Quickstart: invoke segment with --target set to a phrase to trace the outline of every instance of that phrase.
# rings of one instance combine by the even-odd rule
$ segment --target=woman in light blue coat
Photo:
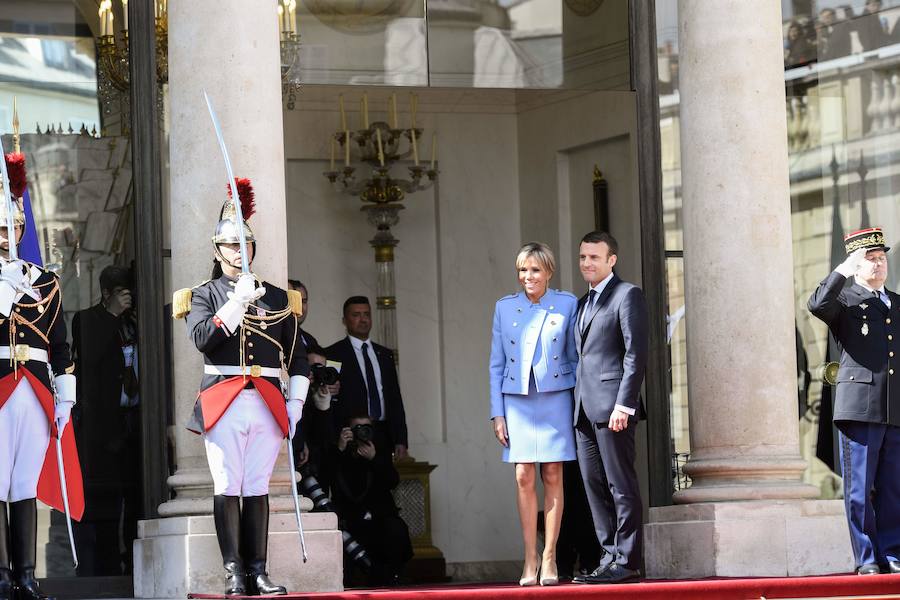
[[[557,585],[556,549],[563,509],[562,461],[575,460],[576,454],[572,416],[577,356],[574,344],[574,327],[577,311],[577,298],[571,293],[548,289],[548,283],[555,269],[555,259],[549,247],[541,243],[529,243],[522,247],[516,260],[519,282],[524,291],[500,299],[495,306],[490,367],[491,415],[495,435],[503,448],[503,460],[516,465],[517,501],[525,548],[524,567],[520,585]],[[537,553],[537,523],[538,501],[535,489],[538,462],[544,486],[545,540],[543,555],[539,560]]]

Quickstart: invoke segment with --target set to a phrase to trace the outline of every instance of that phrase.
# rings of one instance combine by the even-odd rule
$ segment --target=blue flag
[[[27,187],[23,194],[23,207],[25,218],[25,230],[22,238],[19,244],[18,252],[21,259],[43,266],[38,235],[31,205],[29,193]]]

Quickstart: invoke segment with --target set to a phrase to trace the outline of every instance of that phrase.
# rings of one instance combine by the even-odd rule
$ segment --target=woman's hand
[[[492,419],[494,432],[495,436],[500,444],[505,447],[509,447],[508,434],[506,424],[505,417],[501,416],[497,416]]]

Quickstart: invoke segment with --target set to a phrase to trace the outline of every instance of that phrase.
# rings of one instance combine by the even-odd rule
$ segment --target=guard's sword
[[[74,539],[68,495],[61,440],[62,432],[57,423],[58,431],[55,441],[57,460],[57,464],[65,513],[68,534],[74,566],[74,568],[78,568],[78,559]],[[52,370],[48,363],[48,370],[50,377],[50,383],[54,399],[58,398]]]
[[[204,89],[204,95],[210,116],[212,120],[220,148],[223,156],[236,218],[236,226],[238,230],[240,255],[242,263],[242,273],[249,273],[249,262],[247,256],[246,235],[245,237],[243,214],[235,178],[219,121],[213,108],[209,97]]]
[[[300,501],[295,480],[294,479],[296,471],[295,466],[295,462],[293,446],[291,437],[287,436],[287,442],[289,459],[291,474],[290,483],[294,505],[303,562],[307,562],[308,558],[303,528],[301,520],[301,516]]]
[[[0,179],[0,185],[3,189],[4,199],[7,209],[7,238],[9,241],[9,257],[10,261],[14,261],[18,259],[17,246],[15,240],[14,207],[11,192],[5,153],[2,144],[2,138],[0,138],[0,169],[0,175],[2,175],[2,179]]]

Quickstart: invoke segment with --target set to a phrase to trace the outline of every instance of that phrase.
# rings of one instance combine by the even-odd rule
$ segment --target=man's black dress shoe
[[[857,568],[856,571],[858,575],[869,575],[880,574],[880,568],[878,564],[866,564]]]
[[[894,560],[892,561],[888,561],[888,569],[889,573],[894,574],[900,574],[900,561]]]
[[[596,584],[614,584],[638,582],[640,579],[640,571],[629,569],[616,563],[612,563],[604,570],[596,575],[593,573],[587,576],[579,583]]]
[[[591,578],[595,578],[598,577],[608,569],[613,562],[602,562],[599,566],[591,572],[587,573],[582,572],[572,578],[573,583],[589,583]]]

